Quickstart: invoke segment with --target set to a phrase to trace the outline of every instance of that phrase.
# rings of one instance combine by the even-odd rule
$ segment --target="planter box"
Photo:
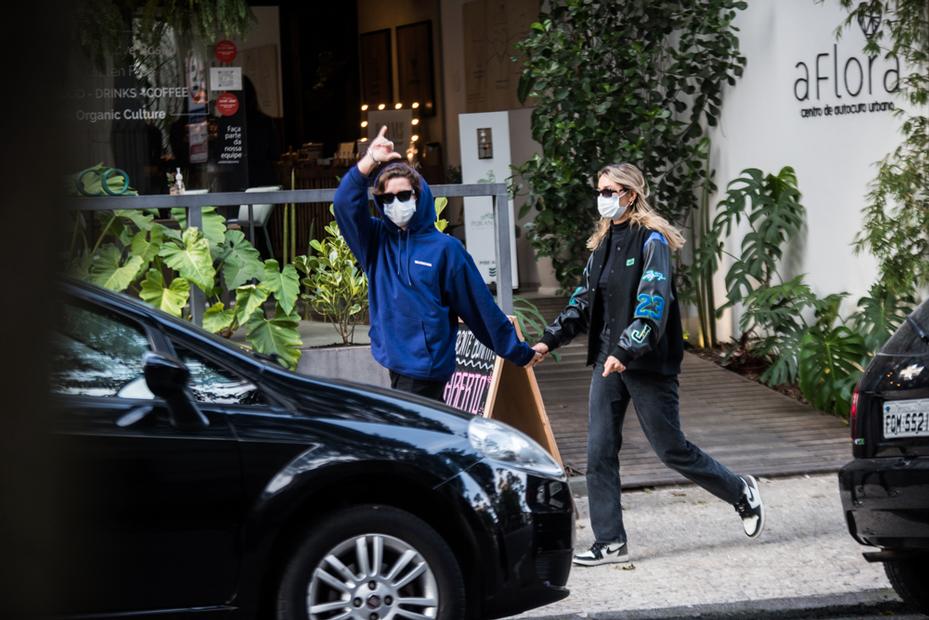
[[[302,374],[330,378],[337,378],[389,388],[390,384],[388,371],[375,361],[371,354],[370,346],[359,346],[332,347],[320,348],[304,348],[296,371]]]

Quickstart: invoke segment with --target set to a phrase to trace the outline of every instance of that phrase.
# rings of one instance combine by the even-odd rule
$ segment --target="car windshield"
[[[923,336],[918,332],[922,331],[922,335],[929,334],[929,300],[919,306],[910,316],[910,320],[904,322],[881,349],[881,353],[887,355],[929,355],[929,343],[923,340]],[[919,331],[914,327],[913,322],[918,326]]]
[[[213,344],[230,352],[244,353],[253,359],[263,362],[270,362],[287,369],[279,363],[275,356],[260,354],[246,344],[211,333],[197,326],[190,322],[173,316],[160,310],[156,309],[170,330],[176,328],[178,332],[182,333],[193,327],[198,330],[201,337],[205,337]],[[120,292],[117,296],[123,299],[125,303],[143,305],[138,299],[132,298]],[[147,311],[152,311],[152,307],[144,306]]]
[[[63,394],[112,397],[127,386],[135,387],[143,372],[143,355],[150,350],[149,342],[142,329],[105,312],[67,304],[53,335],[51,385],[52,391]]]

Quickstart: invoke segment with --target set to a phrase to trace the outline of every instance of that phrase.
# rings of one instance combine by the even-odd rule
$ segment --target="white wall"
[[[836,2],[815,3],[811,0],[753,1],[737,18],[741,51],[748,58],[743,78],[725,92],[720,126],[711,132],[713,165],[721,192],[711,199],[714,206],[723,196],[725,186],[745,168],[754,167],[773,173],[788,164],[795,168],[807,213],[807,230],[804,238],[795,240],[781,272],[785,279],[803,273],[818,295],[849,291],[851,304],[864,294],[876,278],[876,262],[870,255],[855,256],[850,244],[862,225],[861,214],[869,184],[876,174],[874,163],[899,144],[898,121],[889,111],[802,118],[801,111],[809,108],[896,100],[880,86],[886,70],[895,66],[882,59],[874,60],[872,92],[868,93],[867,80],[857,97],[846,92],[842,75],[847,59],[856,57],[867,73],[868,61],[861,50],[866,39],[856,23],[837,42],[834,33],[846,15]],[[810,69],[810,99],[799,102],[794,93],[797,79],[804,75],[800,61]],[[737,325],[737,316],[730,312],[722,320],[720,337],[727,338]],[[815,74],[816,57],[823,52],[829,55],[820,59],[820,76],[826,75],[817,98]],[[723,265],[716,287],[716,300],[726,299],[722,281],[727,265]],[[859,79],[854,61],[849,67],[850,90],[855,91]],[[835,94],[833,50],[838,51],[839,93]],[[737,252],[742,239],[734,239],[728,250]],[[804,95],[802,82],[797,90]]]

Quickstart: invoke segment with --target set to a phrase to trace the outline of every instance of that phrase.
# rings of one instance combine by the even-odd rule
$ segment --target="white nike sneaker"
[[[751,538],[759,536],[765,525],[765,510],[757,480],[751,475],[741,477],[745,485],[742,497],[734,506],[742,520],[743,528],[746,534]]]
[[[573,557],[573,563],[585,566],[593,566],[611,563],[624,563],[630,561],[626,543],[599,543],[595,542],[589,549],[580,553],[576,553]]]

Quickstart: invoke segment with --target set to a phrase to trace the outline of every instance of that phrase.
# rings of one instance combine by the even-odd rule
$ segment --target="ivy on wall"
[[[929,2],[922,0],[867,1],[839,0],[842,6],[851,11],[843,26],[855,23],[880,23],[875,34],[869,38],[864,49],[868,55],[895,55],[900,58],[902,70],[899,93],[905,100],[905,105],[898,107],[896,113],[903,118],[901,129],[902,140],[899,146],[878,163],[878,173],[872,184],[863,213],[864,219],[863,228],[855,240],[856,251],[870,251],[879,261],[881,287],[888,292],[909,295],[915,293],[918,287],[929,286],[929,107]]]
[[[531,97],[535,105],[532,117],[532,137],[540,143],[543,151],[518,168],[528,186],[528,199],[520,218],[533,208],[539,210],[530,235],[537,255],[551,257],[558,281],[567,289],[578,280],[586,257],[585,241],[597,216],[591,191],[597,169],[605,164],[626,161],[641,167],[652,185],[651,202],[667,217],[681,224],[697,205],[700,189],[708,185],[712,192],[712,172],[705,167],[707,144],[704,126],[718,123],[724,83],[734,84],[744,66],[733,21],[746,2],[731,0],[703,0],[683,3],[642,0],[552,0],[531,27],[530,34],[516,46],[526,56],[518,93],[521,101]]]

